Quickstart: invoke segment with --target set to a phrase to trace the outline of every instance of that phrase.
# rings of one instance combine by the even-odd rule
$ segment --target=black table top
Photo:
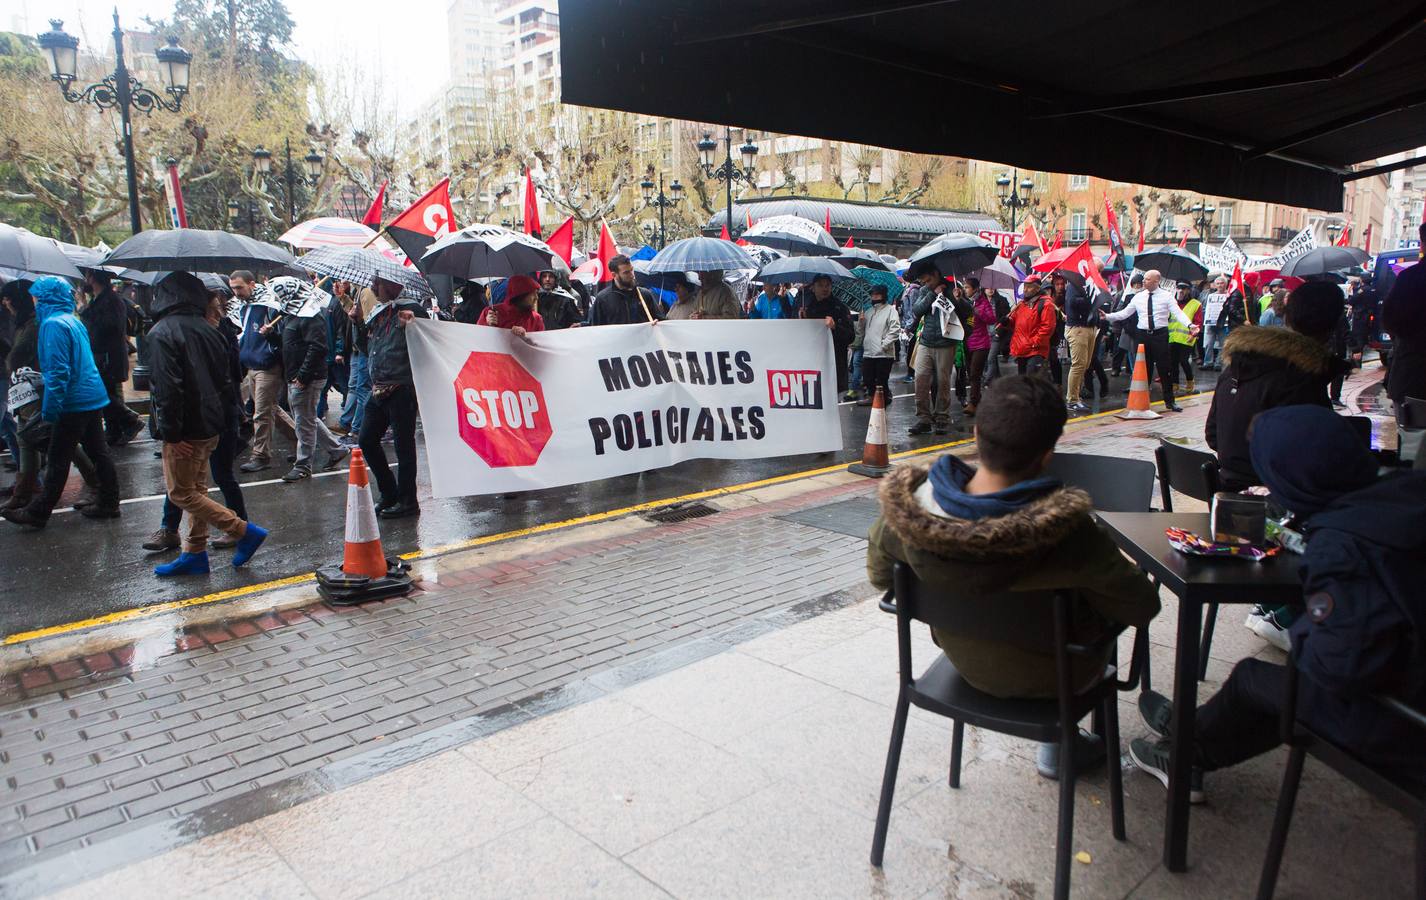
[[[1178,597],[1203,602],[1277,605],[1301,601],[1302,589],[1298,574],[1300,557],[1285,551],[1272,558],[1259,562],[1236,558],[1209,558],[1189,556],[1172,549],[1165,534],[1166,528],[1175,527],[1203,535],[1209,530],[1209,515],[1205,513],[1103,513],[1095,514],[1117,545],[1152,576],[1156,577]]]

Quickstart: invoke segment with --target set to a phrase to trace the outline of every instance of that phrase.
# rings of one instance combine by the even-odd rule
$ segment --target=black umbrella
[[[212,272],[245,269],[263,273],[287,271],[295,268],[296,260],[292,254],[282,248],[241,235],[221,231],[196,229],[147,230],[131,237],[114,249],[104,261],[105,265],[125,267],[141,271],[167,271]]]
[[[55,242],[32,233],[25,229],[0,223],[0,267],[17,270],[18,273],[32,273],[36,275],[53,275],[75,279],[83,278],[80,271]]]
[[[1304,278],[1333,274],[1363,264],[1368,258],[1368,254],[1358,248],[1330,246],[1315,248],[1293,259],[1284,265],[1280,271],[1280,275]]]
[[[850,270],[858,266],[863,266],[889,272],[890,269],[881,256],[869,250],[855,247],[844,247],[839,251],[839,255],[830,258],[840,263]]]
[[[951,233],[937,238],[924,246],[910,258],[906,276],[910,280],[916,280],[929,269],[933,267],[946,276],[964,277],[991,264],[1000,252],[998,246],[976,235],[965,233]]]
[[[779,283],[800,284],[812,282],[815,278],[826,276],[835,281],[853,278],[848,269],[829,258],[816,256],[800,256],[775,260],[764,266],[753,279],[765,283]]]
[[[1133,267],[1145,272],[1153,270],[1159,271],[1164,279],[1172,281],[1194,281],[1206,278],[1208,269],[1197,256],[1177,247],[1162,246],[1147,250],[1133,256]]]

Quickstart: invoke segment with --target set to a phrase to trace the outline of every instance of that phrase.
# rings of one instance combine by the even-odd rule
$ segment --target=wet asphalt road
[[[211,551],[212,575],[160,581],[152,575],[152,565],[172,558],[172,553],[148,554],[139,546],[158,525],[162,504],[162,476],[154,445],[146,439],[117,451],[116,458],[124,499],[122,519],[91,522],[73,511],[56,512],[46,529],[35,532],[0,520],[0,635],[10,635],[165,601],[178,600],[306,573],[342,560],[347,467],[291,485],[277,482],[285,466],[241,477],[250,517],[271,530],[271,536],[249,566],[239,571],[227,564],[232,551]],[[516,497],[486,496],[441,500],[430,499],[423,444],[418,438],[422,513],[418,518],[381,521],[382,540],[388,554],[435,548],[478,537],[825,466],[860,459],[869,413],[868,408],[842,405],[843,452],[743,461],[695,460],[664,469],[585,484],[524,493]],[[952,434],[908,436],[914,415],[911,385],[902,382],[900,368],[891,381],[896,398],[888,411],[891,453],[970,437],[970,429],[954,400]],[[1121,407],[1126,378],[1114,379],[1104,409]],[[60,507],[66,507],[78,491],[79,477],[73,473]],[[275,438],[284,455],[289,448],[280,434]]]

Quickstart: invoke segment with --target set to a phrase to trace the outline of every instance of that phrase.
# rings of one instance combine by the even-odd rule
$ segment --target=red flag
[[[1342,247],[1346,247],[1350,245],[1351,226],[1350,219],[1348,219],[1340,235],[1335,243],[1335,246]]]
[[[1369,224],[1364,231],[1363,236],[1363,249],[1369,256],[1371,252],[1371,245],[1373,225]]]
[[[541,238],[541,226],[539,218],[539,207],[538,198],[532,178],[530,168],[526,165],[526,180],[524,202],[523,221],[525,233],[537,238]]]
[[[1053,251],[1061,248],[1063,234],[1062,229],[1057,229],[1053,243],[1048,250]]]
[[[1037,250],[1042,254],[1048,252],[1048,248],[1043,238],[1035,227],[1033,221],[1027,221],[1026,225],[1019,242],[1012,250],[1012,255],[1021,248],[1028,246]]]
[[[1135,253],[1142,253],[1145,245],[1145,236],[1143,227],[1142,214],[1136,209],[1136,219],[1137,243]]]
[[[745,230],[753,228],[754,220],[751,218],[750,211],[745,210],[745,219],[746,221]]]
[[[371,204],[361,220],[363,224],[379,230],[383,219],[385,194],[388,182],[384,180]]]
[[[572,257],[573,249],[574,218],[570,215],[562,225],[557,228],[546,243],[568,265]]]
[[[832,225],[830,212],[830,208],[829,206],[825,208],[825,214],[824,227],[829,233],[832,229]]]
[[[731,236],[727,224],[723,224],[719,238],[726,241],[731,241]]]
[[[1078,273],[1081,277],[1093,281],[1099,289],[1107,293],[1109,289],[1098,269],[1093,255],[1089,247],[1088,241],[1084,241],[1072,249],[1065,248],[1053,249],[1035,262],[1032,267],[1032,271],[1043,272],[1065,271]]]
[[[1192,227],[1185,230],[1180,239],[1178,246],[1181,249],[1185,248],[1187,242],[1193,231]]]
[[[848,239],[844,246],[846,248],[855,248],[853,237],[849,235]]]
[[[432,288],[447,304],[453,293],[453,278],[448,275],[434,275],[425,271],[420,262],[421,256],[434,241],[455,229],[454,215],[449,196],[449,179],[448,176],[395,218],[385,229],[412,262],[425,274]]]
[[[601,230],[596,254],[596,258],[599,262],[599,275],[598,284],[613,280],[613,275],[609,270],[609,263],[612,258],[620,253],[606,222],[601,219]]]
[[[1230,287],[1240,293],[1240,295],[1246,299],[1247,295],[1246,284],[1245,286],[1241,265],[1241,260],[1235,261],[1233,272],[1230,281]]]
[[[1116,213],[1105,192],[1104,201],[1106,213],[1106,221],[1108,232],[1108,238],[1112,254],[1122,263],[1125,256],[1120,228]]]

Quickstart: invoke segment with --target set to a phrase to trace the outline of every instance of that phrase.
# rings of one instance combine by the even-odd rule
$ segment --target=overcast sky
[[[448,76],[446,10],[449,0],[400,0],[399,4],[384,0],[286,0],[297,26],[294,33],[297,55],[320,69],[329,70],[337,60],[359,57],[380,70],[383,84],[397,88],[403,118],[431,96]],[[34,34],[48,30],[47,19],[59,17],[65,21],[65,29],[80,38],[82,48],[91,49],[102,44],[106,53],[112,53],[112,14],[116,4],[125,28],[140,28],[145,17],[161,18],[172,13],[173,0],[61,0],[4,0],[0,28]]]

